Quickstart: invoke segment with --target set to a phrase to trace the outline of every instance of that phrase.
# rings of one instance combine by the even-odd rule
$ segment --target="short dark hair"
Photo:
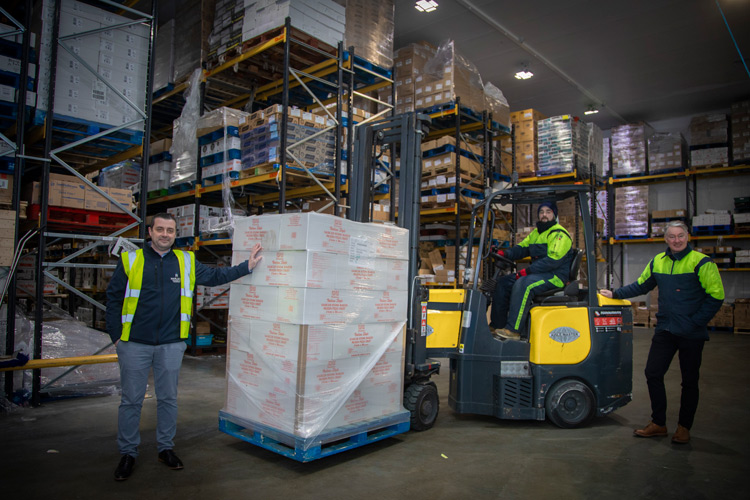
[[[153,221],[158,218],[161,219],[174,221],[176,225],[177,223],[176,218],[171,214],[169,213],[164,212],[156,214],[152,217],[152,221],[151,226],[152,228],[154,223]]]

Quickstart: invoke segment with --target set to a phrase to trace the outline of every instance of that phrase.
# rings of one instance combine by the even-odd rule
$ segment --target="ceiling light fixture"
[[[586,115],[590,115],[598,113],[599,111],[595,105],[589,105],[588,109],[583,113]]]
[[[417,0],[415,4],[415,9],[421,12],[431,12],[436,10],[439,4],[434,0]]]
[[[516,79],[522,80],[526,80],[532,77],[534,73],[530,71],[528,67],[529,66],[528,62],[522,64],[522,69],[516,73],[514,75]]]

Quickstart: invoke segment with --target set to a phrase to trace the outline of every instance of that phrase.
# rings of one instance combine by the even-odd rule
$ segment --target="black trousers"
[[[678,352],[682,381],[681,403],[678,423],[688,429],[692,427],[699,399],[699,373],[705,341],[685,338],[663,331],[654,334],[648,357],[645,372],[652,410],[652,421],[658,425],[666,425],[666,418],[667,400],[664,382],[664,377],[673,359],[675,352]]]

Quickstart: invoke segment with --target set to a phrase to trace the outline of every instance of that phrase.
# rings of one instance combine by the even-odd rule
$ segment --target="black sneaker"
[[[166,464],[170,469],[175,470],[179,470],[184,468],[183,464],[179,458],[176,455],[172,449],[164,450],[158,454],[158,460]]]
[[[132,474],[135,462],[135,458],[129,455],[122,455],[121,459],[115,471],[114,475],[115,481],[124,481]]]

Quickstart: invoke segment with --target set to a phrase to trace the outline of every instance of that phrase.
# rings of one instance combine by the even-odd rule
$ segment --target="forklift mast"
[[[428,379],[434,373],[439,372],[440,363],[427,357],[425,328],[422,324],[422,304],[427,302],[427,290],[418,283],[422,161],[421,144],[423,137],[427,134],[431,120],[428,115],[412,112],[357,126],[354,145],[354,162],[349,181],[349,200],[348,219],[360,222],[371,222],[371,205],[374,201],[374,170],[379,165],[391,175],[391,195],[395,190],[395,176],[399,175],[397,226],[409,230],[408,292],[409,296],[406,343],[405,378],[406,383]],[[396,216],[395,199],[391,196],[391,221]],[[391,161],[389,167],[380,157],[384,151],[388,152]],[[381,149],[380,156],[375,152],[378,145]]]

